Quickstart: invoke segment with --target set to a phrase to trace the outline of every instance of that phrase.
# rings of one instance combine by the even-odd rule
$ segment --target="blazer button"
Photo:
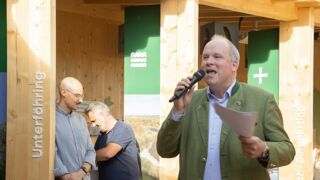
[[[206,162],[206,158],[204,156],[202,159],[202,162],[206,163],[204,162]]]

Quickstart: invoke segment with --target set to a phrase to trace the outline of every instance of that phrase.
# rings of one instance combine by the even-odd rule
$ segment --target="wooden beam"
[[[279,101],[280,109],[282,110],[285,128],[289,136],[295,147],[296,153],[294,161],[290,165],[280,168],[280,174],[279,179],[313,179],[313,166],[312,161],[313,139],[313,78],[314,80],[313,72],[314,27],[313,8],[299,8],[299,18],[297,21],[287,22],[280,22],[279,66]]]
[[[229,10],[234,11],[250,14],[257,16],[260,16],[278,20],[285,21],[295,20],[298,18],[297,11],[297,7],[295,6],[295,2],[291,1],[281,1],[259,0],[249,0],[251,1],[245,0],[199,0],[200,4]]]
[[[41,1],[24,0],[26,1],[7,0],[7,49],[8,55],[7,60],[8,64],[7,75],[7,125],[6,170],[6,179],[31,179],[36,180],[49,179],[53,179],[55,143],[55,96],[56,92],[55,71],[56,67],[55,60],[55,47],[56,17],[55,0]]]
[[[320,7],[320,0],[297,0],[296,5],[298,7]]]
[[[160,4],[160,0],[84,0],[84,3],[91,3],[89,4],[96,3],[113,4],[132,4],[130,5],[139,4]]]
[[[314,25],[318,27],[320,27],[320,8],[315,8],[314,13]]]
[[[161,41],[160,52],[161,56],[160,63],[160,74],[161,78],[160,85],[160,104],[161,110],[160,115],[161,123],[170,111],[172,104],[167,103],[172,95],[172,91],[175,87],[178,80],[191,74],[198,69],[198,7],[199,9],[198,0],[180,0],[176,1],[170,0],[162,0],[161,3]],[[160,162],[161,166],[159,174],[159,179],[177,179],[179,168],[178,158],[170,159],[164,159],[160,158]]]

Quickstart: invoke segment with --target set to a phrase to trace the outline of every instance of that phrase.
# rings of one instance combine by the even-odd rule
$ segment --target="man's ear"
[[[66,90],[62,89],[60,92],[61,96],[64,97],[66,96],[67,92]]]
[[[237,70],[239,66],[239,61],[233,61],[232,64],[233,70],[236,71],[237,71]]]

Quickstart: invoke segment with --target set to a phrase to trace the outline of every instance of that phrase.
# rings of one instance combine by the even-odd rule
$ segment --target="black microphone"
[[[186,87],[182,89],[180,89],[174,92],[174,94],[169,100],[169,102],[172,102],[178,99],[190,89],[193,85],[199,81],[204,77],[205,73],[201,68],[200,70],[199,70],[193,74],[190,85],[189,87]]]

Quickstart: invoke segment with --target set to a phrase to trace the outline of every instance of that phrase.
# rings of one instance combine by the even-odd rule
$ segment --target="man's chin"
[[[88,130],[89,130],[90,135],[95,136],[100,134],[101,128],[97,126],[89,126]]]
[[[79,108],[80,104],[76,105],[73,107],[73,110],[77,110]]]

